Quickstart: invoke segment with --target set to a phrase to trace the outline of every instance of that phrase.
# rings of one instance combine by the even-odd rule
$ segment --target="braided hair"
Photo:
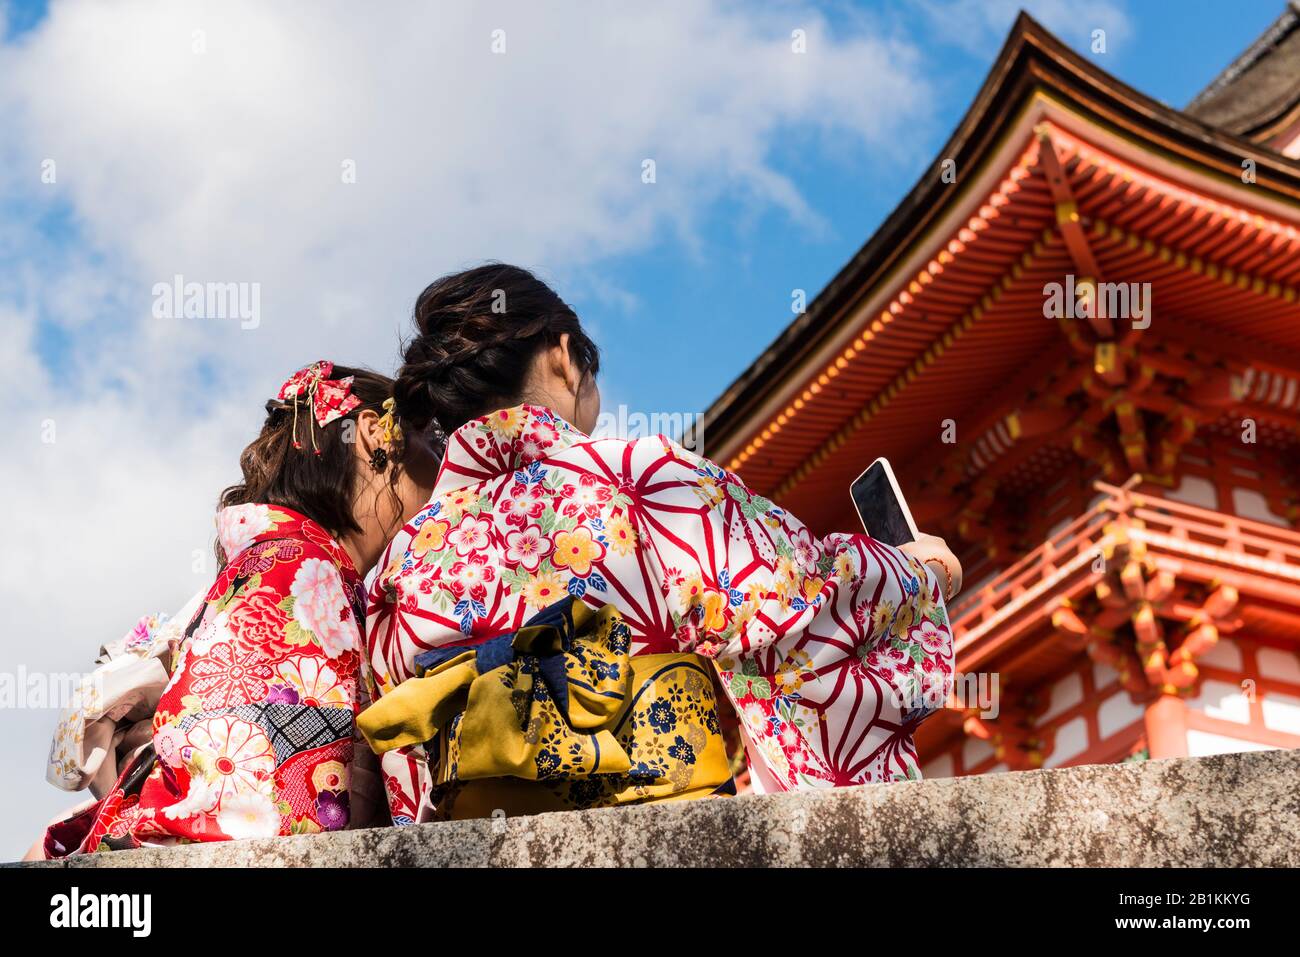
[[[395,380],[393,393],[401,418],[424,427],[427,434],[444,437],[467,422],[499,408],[519,404],[535,355],[559,343],[562,335],[568,333],[571,357],[584,375],[598,373],[599,351],[582,327],[577,315],[551,288],[526,269],[506,264],[492,263],[436,279],[419,295],[414,310],[415,336],[405,345],[402,365]]]

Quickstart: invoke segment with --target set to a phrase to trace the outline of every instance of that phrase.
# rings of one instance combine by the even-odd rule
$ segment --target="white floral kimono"
[[[416,674],[414,657],[425,650],[503,635],[567,593],[595,607],[612,602],[632,629],[634,654],[692,651],[714,660],[721,684],[738,713],[755,788],[767,791],[847,785],[919,777],[912,733],[919,721],[944,702],[952,684],[952,637],[938,580],[923,564],[863,534],[837,534],[818,541],[794,516],[747,489],[739,478],[660,435],[636,440],[587,437],[546,408],[522,406],[495,412],[455,430],[430,503],[392,541],[369,590],[366,671],[377,696]],[[384,755],[385,774],[393,820],[403,824],[420,818],[429,790],[423,757],[418,748]]]

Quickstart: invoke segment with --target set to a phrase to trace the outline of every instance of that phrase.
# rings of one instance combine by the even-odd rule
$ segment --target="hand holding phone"
[[[878,457],[852,484],[849,492],[867,534],[877,540],[896,547],[919,538],[921,534],[915,524],[888,460]]]
[[[940,586],[949,601],[961,590],[962,570],[960,564],[942,538],[920,532],[913,519],[888,460],[880,457],[851,484],[851,496],[864,528],[872,538],[896,547],[925,564],[931,565],[939,575]]]

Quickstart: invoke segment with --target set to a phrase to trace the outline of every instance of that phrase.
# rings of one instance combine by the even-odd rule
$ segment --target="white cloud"
[[[0,462],[5,531],[0,590],[8,625],[0,642],[0,670],[78,668],[141,613],[178,606],[195,585],[191,554],[208,546],[214,497],[234,476],[238,450],[258,427],[262,400],[291,368],[321,356],[391,369],[413,296],[435,275],[486,258],[522,262],[601,302],[635,306],[636,295],[611,283],[598,264],[668,240],[691,244],[708,226],[713,204],[724,197],[782,211],[797,228],[815,228],[820,217],[770,159],[790,139],[844,143],[896,155],[899,132],[925,114],[928,90],[909,44],[861,29],[840,35],[816,12],[797,4],[752,10],[725,3],[589,4],[202,4],[54,2],[45,21],[0,52],[0,369],[6,388],[6,455]],[[32,711],[4,715],[7,809],[0,827],[0,857],[18,852],[64,801],[40,781],[52,714]],[[259,328],[242,332],[233,321],[151,319],[151,288],[178,273],[197,281],[261,283]],[[808,54],[790,52],[790,31],[808,32]],[[657,161],[657,184],[640,182],[645,158]],[[506,54],[490,52],[493,29],[505,29]],[[45,159],[55,161],[56,182],[40,182]],[[356,161],[357,183],[341,182],[346,160]],[[45,420],[55,423],[55,443],[41,441]]]

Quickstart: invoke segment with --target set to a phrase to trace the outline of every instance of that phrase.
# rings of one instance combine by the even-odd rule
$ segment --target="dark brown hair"
[[[517,404],[522,398],[525,381],[536,353],[559,343],[561,335],[568,333],[570,354],[585,376],[598,373],[599,350],[583,329],[575,312],[545,283],[523,268],[497,262],[439,278],[419,295],[414,310],[415,335],[404,347],[404,362],[393,385],[397,406],[402,415],[448,434],[468,421],[497,409]]]
[[[244,481],[226,488],[220,496],[220,507],[254,503],[281,506],[303,514],[336,536],[361,531],[353,516],[357,462],[354,448],[357,418],[366,410],[384,415],[383,402],[392,395],[393,379],[368,370],[335,365],[330,379],[353,377],[351,393],[362,400],[357,408],[322,427],[313,420],[309,399],[267,402],[267,417],[258,437],[244,449],[239,459]],[[403,436],[388,448],[388,482],[393,495],[400,468],[424,467],[437,459],[417,423],[403,421],[399,412],[396,419]],[[226,561],[218,542],[217,553],[219,565]]]

